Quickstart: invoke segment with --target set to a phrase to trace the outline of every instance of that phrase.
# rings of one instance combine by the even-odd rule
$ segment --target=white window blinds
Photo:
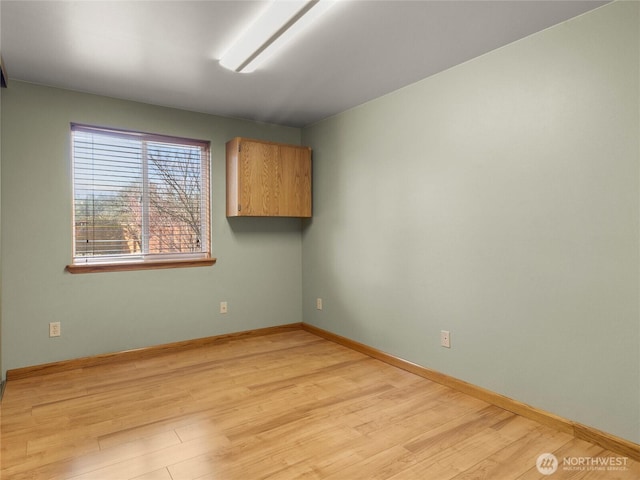
[[[208,257],[210,252],[209,225],[209,171],[209,142],[149,134],[113,130],[72,124],[74,212],[74,263],[141,261],[157,259]]]

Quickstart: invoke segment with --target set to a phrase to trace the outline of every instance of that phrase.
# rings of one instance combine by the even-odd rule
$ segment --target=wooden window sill
[[[211,258],[180,260],[150,261],[144,262],[127,263],[83,264],[75,264],[67,265],[66,269],[69,273],[76,274],[127,271],[161,269],[198,267],[210,266],[216,263],[217,258]]]

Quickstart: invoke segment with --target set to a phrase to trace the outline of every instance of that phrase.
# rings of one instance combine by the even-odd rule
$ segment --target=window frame
[[[212,219],[211,142],[207,140],[199,140],[190,138],[144,132],[138,131],[76,123],[71,122],[70,127],[70,142],[72,202],[72,261],[65,269],[70,273],[95,273],[99,272],[198,267],[214,265],[217,259],[211,256],[211,237]],[[206,172],[200,171],[200,181],[203,198],[200,202],[205,211],[201,213],[202,219],[206,219],[206,226],[201,226],[202,236],[206,236],[206,241],[201,241],[201,252],[170,253],[147,253],[85,257],[77,256],[76,239],[76,182],[75,171],[76,170],[74,131],[101,133],[115,137],[119,136],[129,139],[138,139],[143,142],[154,142],[189,146],[201,148],[205,158],[201,159],[201,165],[206,167]],[[148,237],[145,242],[148,246]],[[147,182],[146,177],[142,182]]]

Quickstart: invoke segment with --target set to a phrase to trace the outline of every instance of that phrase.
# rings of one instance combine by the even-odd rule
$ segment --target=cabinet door
[[[310,149],[303,147],[280,145],[279,150],[278,162],[276,162],[276,196],[275,200],[276,216],[311,217],[311,166]]]
[[[248,141],[242,141],[240,146],[238,171],[239,175],[239,195],[240,215],[247,216],[267,216],[274,215],[278,187],[276,173],[279,168],[279,162],[278,157],[279,153],[277,145]]]

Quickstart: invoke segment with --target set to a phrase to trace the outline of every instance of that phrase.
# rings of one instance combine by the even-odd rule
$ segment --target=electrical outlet
[[[323,310],[323,302],[322,298],[317,298],[316,301],[316,309],[319,310]]]
[[[49,325],[49,337],[59,337],[61,334],[61,326],[60,322],[50,322]]]
[[[222,314],[226,314],[228,311],[228,305],[226,301],[222,301],[221,303],[220,301],[220,313]]]
[[[450,333],[449,331],[441,330],[440,335],[440,343],[442,347],[451,348],[450,337]]]

